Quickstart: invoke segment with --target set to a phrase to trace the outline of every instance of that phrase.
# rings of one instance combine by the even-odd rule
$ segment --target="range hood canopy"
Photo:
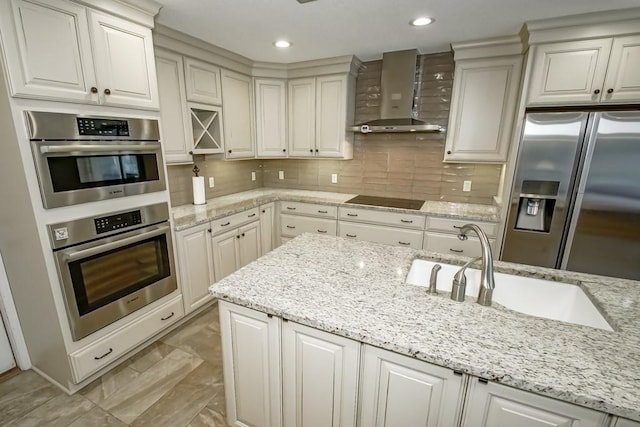
[[[381,104],[380,119],[370,121],[348,128],[349,131],[365,133],[420,132],[441,132],[445,130],[442,126],[429,124],[413,118],[413,110],[415,95],[415,82],[418,52],[413,49],[401,51],[383,53],[381,84]]]

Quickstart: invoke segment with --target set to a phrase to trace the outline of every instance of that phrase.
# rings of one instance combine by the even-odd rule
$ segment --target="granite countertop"
[[[171,208],[176,231],[187,228],[268,203],[276,201],[289,201],[315,203],[330,205],[343,205],[348,200],[356,196],[355,194],[324,192],[317,191],[263,188],[209,199],[205,205],[184,205]],[[347,206],[367,209],[418,214],[456,218],[462,218],[481,221],[499,222],[499,207],[492,205],[488,205],[434,201],[426,201],[419,211],[405,209],[349,204]]]
[[[640,282],[498,262],[494,263],[497,271],[568,282],[581,286],[598,306],[614,328],[614,332],[524,315],[504,308],[484,307],[470,301],[457,303],[442,295],[428,295],[425,288],[404,284],[405,278],[414,258],[428,258],[460,265],[465,258],[399,247],[318,235],[303,234],[210,287],[210,292],[218,298],[435,364],[604,412],[640,421]]]

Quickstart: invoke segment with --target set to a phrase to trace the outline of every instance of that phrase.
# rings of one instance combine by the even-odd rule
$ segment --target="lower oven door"
[[[78,340],[162,297],[177,289],[170,225],[165,223],[147,227],[96,241],[60,250],[55,253],[73,339]]]

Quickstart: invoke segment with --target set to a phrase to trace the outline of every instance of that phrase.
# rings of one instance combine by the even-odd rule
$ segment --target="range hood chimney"
[[[413,107],[415,95],[415,81],[417,66],[417,49],[383,53],[381,84],[381,104],[380,119],[370,121],[348,128],[349,131],[365,133],[406,132],[444,132],[444,128],[438,125],[432,125],[413,118]]]

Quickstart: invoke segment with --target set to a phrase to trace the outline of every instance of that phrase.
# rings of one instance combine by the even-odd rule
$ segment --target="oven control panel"
[[[129,128],[127,120],[119,120],[95,118],[78,117],[77,120],[79,135],[84,136],[129,136]]]
[[[137,225],[142,224],[142,216],[140,210],[132,211],[104,217],[95,218],[94,221],[96,232],[98,234],[109,232]]]

